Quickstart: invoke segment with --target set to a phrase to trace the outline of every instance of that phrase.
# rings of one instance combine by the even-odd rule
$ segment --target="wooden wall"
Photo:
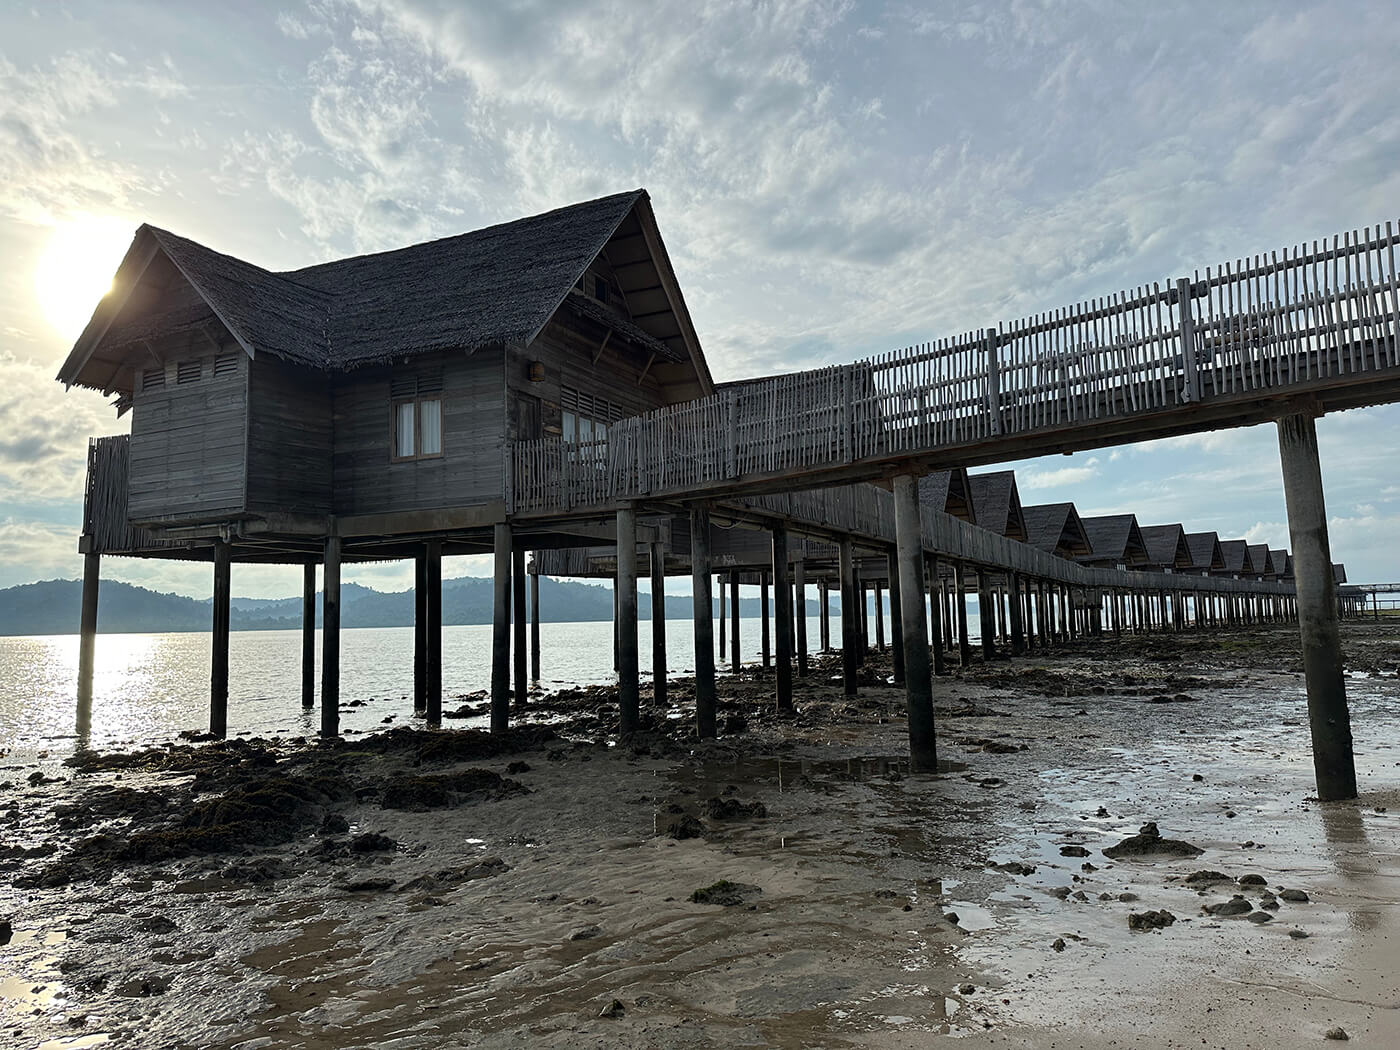
[[[255,513],[284,512],[324,516],[332,512],[332,392],[330,378],[324,373],[291,366],[265,354],[250,362],[247,509]]]
[[[212,516],[241,514],[245,507],[245,461],[248,358],[236,345],[215,353],[211,342],[202,339],[198,344],[170,353],[162,366],[152,359],[147,369],[139,369],[132,412],[128,513],[133,523],[166,519],[206,519]],[[164,376],[164,385],[151,389],[156,373]],[[198,365],[198,379],[192,376]]]
[[[404,364],[356,370],[334,378],[333,513],[345,515],[468,506],[504,498],[503,438],[505,429],[501,349],[482,349],[469,356],[459,352],[421,355]],[[439,372],[442,376],[443,455],[439,458],[392,462],[391,376]]]

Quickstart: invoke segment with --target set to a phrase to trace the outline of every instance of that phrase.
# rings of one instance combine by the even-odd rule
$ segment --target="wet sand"
[[[1297,635],[1283,627],[1209,636],[1103,640],[970,669],[938,684],[941,775],[908,775],[900,690],[878,683],[879,656],[857,701],[848,705],[828,663],[798,687],[799,716],[782,720],[769,711],[770,682],[759,673],[719,683],[731,732],[703,746],[689,737],[685,683],[639,739],[618,745],[605,690],[576,690],[543,700],[531,715],[549,726],[501,744],[473,733],[400,731],[328,747],[282,742],[188,744],[134,756],[0,770],[0,914],[14,929],[0,953],[0,1044],[22,1047],[610,1047],[924,1047],[944,1033],[971,1047],[1283,1047],[1320,1045],[1338,1027],[1360,1046],[1400,1046],[1400,679],[1400,625],[1353,623],[1344,627],[1362,799],[1323,806],[1314,801]],[[1114,859],[1103,854],[1150,822],[1201,854]],[[1157,930],[1130,930],[1130,916],[1167,911],[1175,921]],[[719,881],[720,905],[690,899]],[[1186,881],[1211,870],[1233,881]]]

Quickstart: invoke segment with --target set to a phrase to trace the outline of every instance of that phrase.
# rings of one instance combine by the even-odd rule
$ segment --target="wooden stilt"
[[[415,712],[425,712],[427,707],[428,679],[428,650],[427,553],[425,548],[415,553],[414,624],[414,683],[413,706]]]
[[[653,540],[649,547],[649,564],[651,588],[652,667],[653,701],[656,706],[663,707],[668,703],[667,635],[664,550],[661,543]]]
[[[332,534],[325,539],[323,563],[322,608],[322,653],[321,734],[323,738],[339,737],[340,582],[341,538]]]
[[[842,663],[844,696],[851,697],[857,696],[857,671],[858,667],[857,650],[859,643],[857,592],[852,541],[848,538],[841,540],[839,547],[839,560],[841,584]]]
[[[714,610],[711,589],[711,565],[709,513],[698,506],[690,511],[691,548],[696,698],[696,725],[698,737],[711,740],[717,736],[713,625]],[[737,602],[737,576],[731,576],[731,586]],[[737,660],[737,619],[734,624],[736,641],[734,648]]]
[[[771,617],[769,601],[769,573],[764,569],[760,574],[761,653],[761,665],[765,670],[772,665],[770,622]]]
[[[878,580],[873,583],[872,587],[875,617],[875,638],[877,651],[884,652],[886,647],[883,597],[881,584]]]
[[[529,575],[530,637],[530,649],[531,681],[538,683],[541,677],[540,612],[540,588],[539,573],[533,570]]]
[[[986,570],[979,567],[976,571],[976,582],[979,606],[979,621],[982,653],[984,660],[989,661],[995,658],[996,654],[995,640],[996,636],[995,611],[994,606],[995,601]]]
[[[617,539],[618,654],[620,732],[624,736],[639,730],[639,658],[638,651],[636,513],[634,507],[628,506],[619,510],[616,517]],[[706,612],[712,616],[712,609]]]
[[[227,719],[229,668],[229,651],[231,587],[231,545],[227,540],[219,539],[214,541],[213,556],[214,577],[210,707],[209,734],[221,739],[227,736]]]
[[[900,624],[905,652],[905,685],[911,771],[932,773],[937,771],[937,755],[931,677],[924,610],[923,555],[917,480],[911,475],[900,475],[893,480],[901,610]]]
[[[898,547],[890,549],[887,555],[887,570],[889,582],[890,619],[891,625],[890,636],[893,685],[903,685],[905,681],[905,642],[902,625],[902,582],[899,569]],[[924,600],[921,575],[920,601]]]
[[[731,671],[736,674],[741,670],[741,644],[739,574],[737,570],[731,570],[729,577],[730,631],[730,651]],[[709,548],[707,539],[707,553]]]
[[[960,666],[967,667],[971,665],[971,650],[967,619],[966,594],[965,590],[964,569],[961,563],[954,561],[952,564],[956,595],[955,600],[955,613],[957,621],[959,660]]]
[[[513,701],[515,714],[520,714],[528,705],[528,613],[526,599],[526,552],[521,546],[515,545],[512,552],[512,651],[514,678]]]
[[[510,526],[500,522],[494,526],[493,537],[494,559],[492,659],[491,666],[491,732],[496,733],[506,732],[510,722],[510,586],[512,551],[512,536]]]
[[[928,553],[925,560],[931,622],[930,627],[932,665],[932,673],[937,676],[946,674],[943,622],[945,611],[942,592],[941,572],[937,554]]]
[[[101,554],[86,551],[84,555],[84,570],[81,603],[79,660],[78,667],[76,725],[80,745],[85,747],[90,736],[96,635],[97,631]],[[91,538],[84,535],[83,544],[91,544]]]
[[[430,726],[441,726],[443,702],[442,677],[442,542],[430,540],[425,546],[425,717]]]
[[[779,711],[793,710],[792,681],[792,594],[789,578],[789,546],[787,529],[780,525],[772,529],[772,565],[775,606],[775,688],[776,706]]]
[[[797,646],[797,673],[799,678],[805,678],[808,673],[808,625],[805,569],[805,560],[799,559],[795,564],[794,570],[795,582],[795,622]]]

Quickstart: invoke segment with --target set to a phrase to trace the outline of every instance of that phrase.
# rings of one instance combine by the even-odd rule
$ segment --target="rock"
[[[1074,899],[1078,901],[1087,903],[1090,899],[1086,893],[1082,890],[1077,890],[1070,895],[1072,899]]]
[[[1232,810],[1227,810],[1224,814],[1226,818],[1231,819],[1235,818],[1238,814]]]
[[[623,1017],[625,1013],[625,1006],[620,1000],[614,999],[598,1013],[599,1018],[617,1019]]]
[[[1192,778],[1193,782],[1202,782],[1204,779],[1203,775],[1199,774],[1194,774]]]
[[[1089,857],[1090,851],[1083,846],[1071,844],[1060,847],[1060,855],[1066,857]]]
[[[975,986],[970,983],[964,983],[958,986],[959,993],[963,995],[968,995],[973,994],[976,990]]]
[[[328,813],[321,822],[320,830],[323,834],[332,835],[349,833],[350,824],[347,818],[340,814],[334,813]]]
[[[731,715],[726,717],[723,727],[723,732],[727,735],[733,735],[745,733],[748,728],[748,720],[744,717],[740,715]]]
[[[1266,911],[1256,911],[1246,915],[1246,920],[1258,924],[1263,924],[1272,921],[1273,916]]]
[[[349,842],[349,849],[355,853],[364,853],[384,851],[392,851],[397,847],[397,842],[387,836],[377,833],[365,833],[352,837]]]
[[[1341,1041],[1348,1041],[1350,1037],[1348,1033],[1341,1026],[1336,1026],[1326,1031],[1324,1038],[1328,1040]]]
[[[387,878],[368,878],[347,883],[344,888],[350,892],[385,892],[394,886],[395,880]]]
[[[1136,894],[1129,891],[1126,891],[1118,894],[1117,900],[1121,902],[1130,903],[1139,900],[1139,896]]]
[[[989,740],[982,744],[983,752],[994,754],[1011,754],[1018,753],[1022,748],[1021,746],[994,740]]]
[[[1206,906],[1204,910],[1210,914],[1222,917],[1227,917],[1237,915],[1243,915],[1253,911],[1253,906],[1247,899],[1240,895],[1235,895],[1230,900],[1223,902]]]
[[[380,800],[381,808],[420,812],[432,809],[494,800],[528,792],[519,782],[503,778],[491,771],[483,769],[467,769],[455,773],[417,776],[392,776],[385,784]]]
[[[711,819],[720,820],[762,818],[767,816],[766,808],[762,802],[756,800],[746,803],[734,798],[716,796],[706,800],[704,804],[705,815]]]
[[[1010,874],[1022,876],[1027,876],[1035,873],[1036,869],[1035,866],[1016,861],[1001,863],[993,863],[989,865],[990,869]]]
[[[1103,806],[1099,806],[1095,815],[1099,818],[1106,818],[1110,816],[1109,811]]]
[[[1225,873],[1213,870],[1200,870],[1187,876],[1184,882],[1188,885],[1207,885],[1222,882],[1230,882],[1235,881]]]
[[[1306,892],[1295,889],[1283,889],[1277,895],[1280,900],[1291,903],[1307,903],[1310,899]]]
[[[690,896],[689,900],[694,903],[703,904],[710,904],[728,907],[738,906],[747,903],[750,897],[762,893],[761,888],[755,885],[732,882],[728,880],[722,879],[708,886],[695,890]]]
[[[514,775],[528,772],[532,769],[527,762],[518,760],[510,763],[507,768],[507,774]]]
[[[1167,856],[1188,857],[1199,856],[1204,850],[1183,841],[1163,838],[1155,822],[1148,822],[1141,827],[1138,834],[1125,839],[1117,845],[1102,850],[1104,855],[1115,859],[1133,857]]]
[[[1051,947],[1055,952],[1060,953],[1066,949],[1066,942],[1062,937],[1058,937],[1052,942]]]
[[[686,815],[668,825],[665,834],[669,837],[676,840],[683,840],[703,837],[706,830],[703,824],[696,818],[690,815]]]
[[[1154,911],[1148,911],[1141,913],[1130,913],[1128,922],[1130,930],[1137,931],[1148,931],[1165,928],[1175,923],[1176,917],[1166,909]]]
[[[592,939],[601,935],[601,928],[595,924],[579,929],[570,934],[569,940],[572,942]]]
[[[1067,899],[1070,893],[1070,887],[1066,886],[1059,886],[1046,891],[1052,896],[1062,900]]]
[[[1310,936],[1305,930],[1295,928],[1289,930],[1288,933],[1289,937],[1293,939],[1306,939]]]
[[[0,916],[0,945],[8,944],[13,935],[13,929],[11,919]]]
[[[1249,886],[1262,887],[1267,885],[1267,881],[1263,876],[1253,873],[1240,876],[1237,881],[1240,886]]]
[[[949,912],[944,914],[944,920],[953,925],[957,925],[960,920],[960,916],[955,912]]]

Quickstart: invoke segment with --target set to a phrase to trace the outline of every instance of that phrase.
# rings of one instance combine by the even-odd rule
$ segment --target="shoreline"
[[[1295,632],[1288,628],[1089,642],[973,669],[936,684],[941,757],[954,765],[936,777],[907,775],[901,691],[867,680],[853,705],[818,670],[798,688],[799,716],[781,720],[766,709],[771,680],[756,672],[721,680],[721,717],[745,729],[704,746],[686,737],[686,683],[672,682],[673,709],[647,709],[653,729],[627,745],[613,742],[605,687],[566,691],[544,701],[556,739],[517,738],[509,752],[476,753],[475,733],[403,730],[328,747],[250,742],[157,749],[165,758],[67,770],[68,784],[15,782],[5,790],[8,883],[0,908],[15,930],[0,957],[35,993],[4,986],[5,1027],[35,1046],[57,1037],[176,1047],[472,1046],[925,1046],[938,1032],[962,1036],[969,1046],[1313,1046],[1335,1025],[1365,1046],[1400,1042],[1396,1004],[1400,885],[1400,734],[1394,727],[1400,628],[1344,623],[1362,800],[1315,804]],[[95,820],[124,843],[268,776],[344,778],[305,804],[287,841],[95,868],[61,885],[14,888],[56,866]],[[1111,859],[1101,853],[1149,822],[1205,851],[1195,858]],[[1279,906],[1263,924],[1201,912],[1240,893],[1260,914],[1267,889]],[[722,880],[740,885],[734,906],[690,902],[690,894]],[[1266,887],[1186,884],[1188,874],[1263,875]],[[1127,917],[1166,908],[1177,920],[1158,932],[1130,931]],[[118,792],[150,813],[103,812]],[[51,856],[14,856],[49,839],[62,844]],[[1280,889],[1302,890],[1308,902],[1280,901]]]

